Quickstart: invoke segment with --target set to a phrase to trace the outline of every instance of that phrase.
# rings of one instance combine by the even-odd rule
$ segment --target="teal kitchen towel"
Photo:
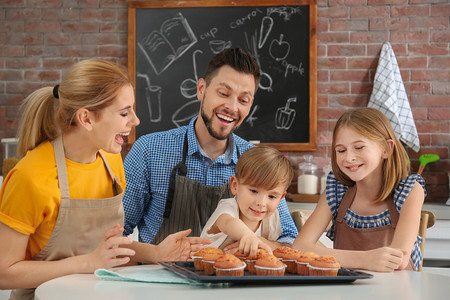
[[[182,277],[170,271],[159,265],[142,265],[138,266],[119,267],[108,269],[97,269],[94,274],[99,278],[103,280],[122,281],[136,281],[140,282],[163,283],[185,284],[196,285],[202,285],[199,282]]]

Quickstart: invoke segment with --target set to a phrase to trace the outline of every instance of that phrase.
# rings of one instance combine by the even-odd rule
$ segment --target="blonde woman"
[[[334,128],[332,146],[332,172],[328,175],[325,193],[321,195],[316,208],[305,224],[295,241],[292,247],[305,251],[313,251],[322,255],[332,255],[339,259],[343,267],[389,272],[405,269],[417,269],[421,261],[420,244],[422,239],[418,234],[421,210],[424,200],[424,180],[419,174],[409,175],[409,160],[405,150],[396,136],[387,118],[378,110],[371,108],[361,108],[348,111],[341,116]],[[334,243],[334,250],[314,245],[327,226],[332,219],[332,226],[327,235]]]
[[[122,198],[125,187],[125,176],[120,151],[125,138],[139,121],[133,109],[135,100],[134,91],[126,72],[115,65],[103,60],[91,59],[79,62],[69,69],[59,85],[39,89],[25,99],[23,113],[19,127],[18,154],[23,157],[5,179],[0,196],[0,289],[14,289],[10,299],[32,299],[36,286],[53,278],[74,273],[91,273],[98,268],[108,268],[134,261],[155,262],[162,260],[180,260],[188,258],[191,251],[199,250],[192,244],[203,240],[185,237],[191,232],[188,230],[171,235],[157,246],[137,243],[122,235],[124,218]]]

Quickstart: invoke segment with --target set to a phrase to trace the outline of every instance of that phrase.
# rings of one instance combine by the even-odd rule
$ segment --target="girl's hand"
[[[130,244],[133,242],[130,238],[121,236],[123,231],[125,229],[118,224],[116,224],[113,228],[107,231],[106,232],[98,247],[92,252],[88,256],[88,264],[90,271],[88,272],[93,272],[99,268],[110,268],[128,263],[130,260],[129,256],[133,256],[136,252],[132,249],[119,247],[121,245],[126,244]]]
[[[411,254],[410,252],[402,250],[403,256],[402,263],[400,265],[396,270],[402,270],[406,268],[408,266],[410,259],[409,259]]]
[[[398,269],[402,262],[403,256],[403,251],[400,249],[388,247],[382,247],[371,250],[367,251],[367,255],[364,255],[365,259],[365,265],[364,269],[382,272],[392,272],[397,269]]]
[[[190,258],[195,253],[205,246],[203,244],[210,244],[211,240],[203,238],[197,237],[186,237],[191,233],[191,229],[186,230],[182,231],[169,235],[157,246],[157,261],[184,261]]]

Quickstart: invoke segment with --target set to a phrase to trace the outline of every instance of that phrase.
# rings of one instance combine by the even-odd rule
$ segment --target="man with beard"
[[[214,211],[220,199],[232,197],[228,181],[235,173],[235,166],[240,155],[254,145],[232,133],[241,124],[250,111],[260,78],[260,69],[254,57],[249,53],[237,48],[232,48],[215,55],[209,63],[204,77],[199,79],[197,85],[197,97],[201,102],[200,115],[192,119],[189,125],[167,131],[148,134],[140,137],[134,144],[124,162],[127,185],[123,201],[125,212],[125,235],[131,234],[137,225],[140,242],[158,243],[170,234],[191,227],[193,236],[199,236],[208,219]],[[291,217],[284,198],[278,206],[283,232],[278,240],[269,244],[274,248],[286,243],[291,244],[298,233]]]

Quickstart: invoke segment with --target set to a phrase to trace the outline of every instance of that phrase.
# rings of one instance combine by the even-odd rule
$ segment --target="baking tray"
[[[193,261],[175,261],[173,262],[158,262],[167,269],[183,277],[202,283],[233,283],[235,284],[244,283],[285,284],[294,283],[296,284],[301,283],[331,283],[335,284],[340,283],[350,283],[358,279],[369,279],[373,277],[373,275],[359,271],[345,268],[340,268],[337,276],[299,276],[301,275],[287,273],[283,276],[257,276],[246,271],[244,272],[244,276],[223,276],[207,275],[202,271],[195,271]]]

